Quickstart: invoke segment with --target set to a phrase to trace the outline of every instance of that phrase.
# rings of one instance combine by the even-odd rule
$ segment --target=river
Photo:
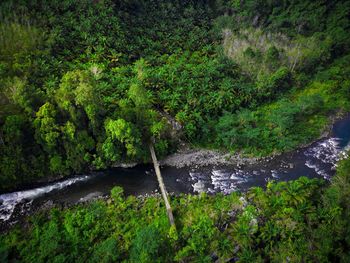
[[[265,186],[268,181],[273,180],[279,181],[294,180],[301,176],[306,176],[310,178],[323,178],[328,180],[334,175],[337,161],[345,157],[346,151],[350,149],[350,113],[333,125],[331,134],[327,138],[321,139],[304,148],[280,155],[270,160],[248,165],[239,166],[231,165],[202,167],[198,168],[188,167],[184,168],[162,167],[162,174],[168,191],[172,193],[196,193],[200,192],[215,193],[222,192],[227,194],[233,191],[244,191],[253,186]],[[133,168],[114,168],[101,172],[97,172],[86,175],[81,175],[39,187],[0,195],[0,231],[5,225],[14,224],[22,216],[29,213],[42,205],[53,204],[72,204],[89,200],[98,196],[107,195],[114,186],[122,186],[126,195],[144,195],[158,192],[158,184],[151,165],[139,165]]]

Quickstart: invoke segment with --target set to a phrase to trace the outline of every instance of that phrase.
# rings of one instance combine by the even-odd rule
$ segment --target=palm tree
[[[156,155],[154,149],[153,143],[152,141],[149,145],[149,147],[153,163],[157,178],[161,192],[162,196],[164,200],[167,212],[167,213],[171,226],[175,226],[175,224],[171,206],[169,201],[168,199],[168,195],[160,170]]]
[[[152,94],[144,88],[143,82],[147,76],[147,72],[145,71],[146,65],[145,61],[142,59],[135,63],[135,69],[137,76],[134,82],[130,87],[128,94],[129,98],[133,104],[133,107],[129,109],[135,113],[136,119],[136,125],[142,133],[142,139],[144,144],[148,144],[150,153],[161,192],[163,198],[165,203],[166,208],[169,221],[172,227],[175,227],[175,224],[171,206],[169,200],[168,195],[161,173],[159,165],[154,147],[156,136],[160,136],[162,132],[165,131],[161,128],[154,128],[157,127],[164,127],[162,119],[159,113],[152,109]]]

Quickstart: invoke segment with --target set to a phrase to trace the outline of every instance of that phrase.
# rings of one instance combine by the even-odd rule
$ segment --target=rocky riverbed
[[[245,158],[238,155],[231,155],[217,151],[203,150],[192,150],[188,149],[172,155],[161,161],[164,180],[169,192],[176,194],[183,193],[197,193],[201,192],[214,193],[221,192],[227,194],[233,191],[244,191],[254,186],[264,187],[268,181],[273,180],[281,181],[297,179],[301,176],[330,179],[335,172],[336,162],[345,157],[350,146],[350,114],[334,124],[330,135],[311,144],[291,152],[265,158]],[[106,198],[114,186],[122,186],[126,195],[145,196],[157,194],[158,188],[158,183],[154,174],[152,165],[138,165],[132,168],[113,168],[103,171],[86,174],[38,186],[33,188],[0,195],[0,225],[11,225],[24,215],[29,214],[42,207],[49,208],[55,205],[72,205],[91,201],[97,198]]]

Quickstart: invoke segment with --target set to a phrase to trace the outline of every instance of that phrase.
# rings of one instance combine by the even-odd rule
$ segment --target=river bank
[[[237,191],[245,192],[252,187],[265,187],[268,181],[286,181],[298,179],[301,175],[311,178],[323,178],[328,180],[334,175],[337,162],[346,156],[346,153],[350,146],[350,113],[345,117],[336,121],[327,137],[319,140],[303,148],[290,152],[266,158],[252,159],[235,158],[224,153],[201,150],[190,150],[177,156],[172,162],[173,166],[169,165],[162,161],[162,172],[167,189],[170,193],[179,194],[192,194],[204,192],[211,194],[222,193],[227,194]],[[132,168],[113,168],[98,172],[74,176],[36,187],[0,195],[0,224],[14,224],[19,217],[35,212],[40,207],[50,207],[57,204],[67,206],[87,202],[91,200],[107,197],[113,187],[118,186],[123,188],[125,194],[142,197],[157,194],[158,190],[158,185],[152,165],[138,165]]]
[[[271,155],[263,157],[248,157],[243,154],[238,152],[234,153],[224,152],[219,150],[199,149],[189,147],[185,145],[175,153],[168,156],[159,162],[164,166],[170,166],[178,168],[188,167],[192,166],[197,168],[197,167],[213,165],[236,165],[239,167],[245,165],[249,165],[254,164],[260,162],[270,161],[274,158],[283,154],[287,154],[288,152],[276,152]],[[289,152],[294,151],[303,149],[322,139],[330,136],[332,131],[333,126],[335,122],[344,118],[350,114],[341,111],[329,116],[328,125],[320,132],[320,136],[308,143],[302,144]]]
[[[218,150],[194,148],[187,144],[181,144],[178,151],[160,160],[159,162],[162,167],[167,166],[177,168],[197,168],[206,166],[233,165],[239,167],[256,164],[262,162],[267,162],[272,160],[278,156],[289,152],[284,152],[274,153],[271,155],[263,157],[248,157],[241,153],[232,153]],[[60,181],[79,177],[76,173],[68,176],[60,175],[51,175],[47,177],[43,177],[38,180],[21,184],[12,189],[0,190],[0,194],[10,192],[26,190],[27,189],[40,187],[50,183],[55,183]],[[328,125],[320,132],[320,136],[308,143],[299,145],[294,151],[305,148],[322,139],[330,136],[334,123],[348,115],[347,113],[340,111],[329,116]],[[115,163],[109,168],[133,168],[142,163],[131,162],[133,163]],[[100,172],[93,167],[89,167],[85,174]]]

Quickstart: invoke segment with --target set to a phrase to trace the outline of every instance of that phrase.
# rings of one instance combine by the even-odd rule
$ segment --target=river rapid
[[[263,160],[253,164],[235,165],[214,165],[203,167],[188,167],[178,168],[166,166],[162,166],[162,173],[167,189],[170,193],[198,193],[202,192],[213,193],[221,192],[226,194],[236,191],[244,191],[254,186],[265,186],[270,180],[281,181],[293,180],[305,175],[310,178],[323,178],[328,180],[334,175],[337,161],[346,157],[346,153],[350,148],[350,113],[340,120],[336,121],[329,136],[315,142],[308,146],[289,153],[285,153],[271,159]],[[77,176],[35,188],[0,195],[0,231],[15,223],[25,215],[43,207],[50,207],[55,204],[68,205],[86,201],[108,195],[113,186],[122,186],[126,195],[145,195],[158,193],[158,183],[151,165],[139,165],[132,168],[115,168],[100,172]]]

